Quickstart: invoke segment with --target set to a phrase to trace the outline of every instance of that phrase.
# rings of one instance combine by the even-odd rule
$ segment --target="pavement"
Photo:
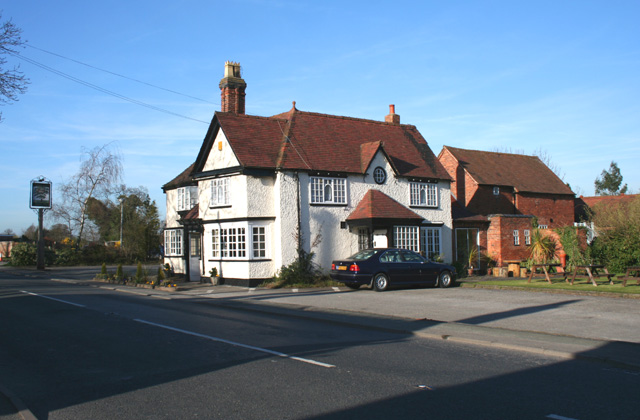
[[[82,269],[53,269],[44,271],[18,270],[8,267],[0,267],[1,271],[10,271],[24,276],[49,278],[54,281],[67,282],[143,295],[163,295],[172,299],[206,299],[218,305],[241,310],[267,313],[418,336],[425,338],[481,346],[545,355],[556,358],[587,360],[626,370],[640,371],[640,296],[622,294],[607,296],[598,293],[548,292],[486,288],[482,286],[482,278],[476,278],[472,284],[447,289],[429,288],[392,290],[380,293],[364,288],[355,291],[342,287],[315,289],[281,289],[249,288],[201,283],[179,283],[175,291],[139,288],[94,281],[89,273],[100,268]],[[6,393],[0,400],[0,420],[15,418],[5,416]]]

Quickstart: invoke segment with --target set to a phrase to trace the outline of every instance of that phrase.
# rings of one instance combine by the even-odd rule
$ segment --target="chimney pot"
[[[230,112],[238,114],[245,114],[245,95],[246,83],[241,77],[241,68],[240,63],[227,61],[225,64],[224,78],[220,82],[219,86],[221,90],[221,112]]]
[[[393,104],[389,105],[389,113],[385,118],[385,122],[390,124],[399,125],[400,123],[400,116],[397,114],[395,114],[395,106],[396,105]]]

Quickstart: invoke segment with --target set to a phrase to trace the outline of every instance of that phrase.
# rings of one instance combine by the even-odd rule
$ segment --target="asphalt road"
[[[179,295],[166,293],[132,294],[138,290],[112,290],[45,278],[13,276],[0,272],[0,383],[18,397],[39,419],[186,418],[262,419],[341,418],[571,418],[575,419],[638,418],[640,377],[637,371],[606,365],[432,339],[391,329],[371,328],[361,322],[364,316],[375,326],[386,325],[387,317],[335,311],[328,319],[292,315],[293,307],[284,307],[282,312],[265,310],[265,306],[243,298],[211,299],[203,289]],[[0,416],[13,415],[5,409]]]

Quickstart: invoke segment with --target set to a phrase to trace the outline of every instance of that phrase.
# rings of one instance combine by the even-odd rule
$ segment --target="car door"
[[[426,260],[422,268],[422,275],[423,279],[425,279],[430,283],[436,283],[439,276],[439,272],[440,268],[437,263]]]
[[[408,282],[407,275],[407,267],[402,258],[399,250],[389,250],[380,255],[380,262],[383,269],[389,277],[389,281],[396,284]]]
[[[406,281],[414,283],[424,283],[426,279],[423,273],[423,267],[426,261],[419,255],[411,251],[405,250],[400,251],[400,252],[404,262],[405,266],[404,268]]]

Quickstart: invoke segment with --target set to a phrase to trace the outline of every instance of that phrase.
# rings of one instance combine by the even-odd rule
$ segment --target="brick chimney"
[[[221,112],[230,112],[238,114],[245,114],[245,95],[246,83],[241,77],[241,70],[240,63],[236,63],[228,61],[225,64],[225,69],[224,78],[220,81],[219,86],[221,90]]]
[[[397,114],[395,114],[395,105],[391,104],[390,106],[389,104],[389,114],[385,116],[385,122],[390,124],[394,124],[396,125],[400,124],[400,116]]]

